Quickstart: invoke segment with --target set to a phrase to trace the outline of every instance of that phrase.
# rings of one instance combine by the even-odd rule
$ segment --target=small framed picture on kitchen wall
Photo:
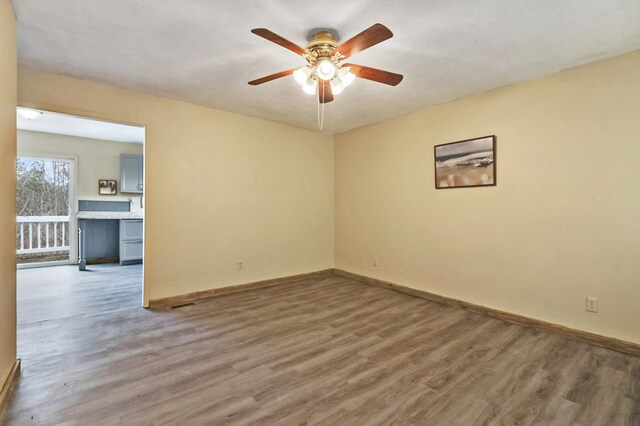
[[[496,136],[492,135],[434,146],[435,166],[435,188],[440,189],[491,186],[496,186]]]
[[[112,180],[100,179],[98,182],[99,191],[99,195],[116,195],[117,193],[117,182],[116,180]]]

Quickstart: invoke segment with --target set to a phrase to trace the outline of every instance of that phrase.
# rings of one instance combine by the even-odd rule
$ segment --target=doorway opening
[[[25,367],[46,361],[47,354],[64,352],[78,343],[72,328],[80,322],[94,321],[111,311],[138,310],[144,303],[143,285],[144,207],[144,127],[42,110],[19,107],[17,113],[16,213],[17,305],[17,332],[18,354]]]

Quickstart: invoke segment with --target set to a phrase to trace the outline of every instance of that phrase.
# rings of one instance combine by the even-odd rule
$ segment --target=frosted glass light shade
[[[332,94],[337,95],[341,93],[344,89],[344,87],[345,87],[341,81],[338,77],[333,78],[330,83],[332,91]]]
[[[305,66],[298,69],[293,72],[293,76],[295,80],[298,84],[302,86],[306,84],[312,72],[311,68],[307,66]]]
[[[321,59],[323,60],[318,61],[316,65],[316,70],[318,78],[325,80],[331,80],[335,75],[336,71],[336,67],[330,60],[326,59]]]
[[[309,78],[305,84],[301,86],[303,90],[306,94],[313,95],[316,93],[317,84],[318,84],[316,80]]]
[[[348,68],[341,68],[338,72],[338,76],[340,79],[344,88],[348,86],[354,81],[356,76],[351,72],[351,68],[347,67]]]

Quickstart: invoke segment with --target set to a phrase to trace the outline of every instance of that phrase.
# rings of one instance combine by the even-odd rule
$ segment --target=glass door
[[[18,265],[40,265],[72,262],[75,245],[75,225],[72,218],[72,194],[73,160],[53,158],[19,156],[16,163],[17,177],[16,200],[17,213],[16,224],[16,253]]]

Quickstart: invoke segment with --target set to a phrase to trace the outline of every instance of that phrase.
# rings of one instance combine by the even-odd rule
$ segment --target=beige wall
[[[16,360],[16,307],[15,287],[16,281],[15,268],[15,190],[16,126],[16,51],[15,20],[9,0],[0,0],[0,390]]]
[[[640,51],[525,83],[423,110],[412,114],[338,135],[335,144],[335,267],[459,299],[640,344]],[[497,187],[434,190],[433,145],[490,134],[497,135]],[[585,312],[585,296],[599,297],[599,314]],[[372,265],[372,257],[379,257],[379,268]]]
[[[333,138],[319,133],[271,122],[107,86],[27,69],[19,69],[18,95],[20,105],[146,126],[145,161],[145,300],[153,299],[195,291],[330,268],[333,263]],[[245,270],[236,270],[236,260],[245,261]]]
[[[143,144],[125,143],[38,132],[19,130],[17,134],[17,149],[19,155],[35,155],[50,156],[56,158],[75,158],[77,162],[77,181],[75,191],[75,199],[111,201],[127,201],[136,194],[120,194],[120,153],[143,155]],[[99,196],[98,191],[98,179],[110,179],[118,181],[118,194],[114,196]],[[73,208],[77,211],[77,202],[73,202]],[[138,202],[139,196],[134,198]]]

